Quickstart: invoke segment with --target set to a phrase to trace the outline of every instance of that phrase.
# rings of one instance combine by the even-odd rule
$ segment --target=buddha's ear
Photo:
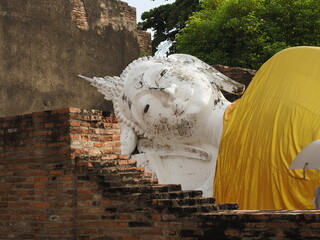
[[[80,77],[91,83],[91,85],[97,88],[99,92],[101,92],[105,97],[105,99],[111,101],[116,98],[118,92],[123,86],[123,82],[121,78],[119,77],[109,77],[107,76],[103,78],[97,77],[90,78],[85,76],[79,75],[79,77]]]
[[[223,90],[230,93],[239,95],[243,94],[245,87],[246,86],[233,80],[220,72],[211,66],[207,64],[199,59],[193,56],[186,54],[172,54],[167,58],[172,59],[181,62],[181,63],[190,64],[196,67],[201,71],[207,76],[210,83],[215,85],[221,90]]]
[[[138,138],[137,135],[133,129],[134,128],[132,128],[122,121],[120,123],[120,134],[121,150],[121,154],[131,155],[131,154],[135,149],[137,145]]]

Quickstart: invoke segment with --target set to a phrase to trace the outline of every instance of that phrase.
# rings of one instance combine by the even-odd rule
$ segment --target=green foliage
[[[320,0],[226,0],[222,1],[216,0],[203,0],[202,5],[204,9],[193,14],[187,22],[187,26],[180,31],[176,38],[177,42],[176,47],[178,52],[192,54],[211,64],[220,64],[258,69],[267,59],[277,52],[285,48],[293,46],[306,45],[320,46]]]
[[[162,5],[149,11],[142,14],[141,19],[144,21],[139,23],[139,26],[143,29],[152,29],[154,32],[154,37],[152,42],[153,52],[155,52],[156,48],[159,44],[161,42],[168,39],[175,40],[175,36],[179,30],[181,30],[184,26],[189,17],[194,11],[198,11],[200,9],[200,5],[199,0],[177,0],[171,4]]]
[[[214,10],[216,9],[222,4],[223,0],[202,0],[201,3],[200,2],[202,8],[205,9],[209,9]]]

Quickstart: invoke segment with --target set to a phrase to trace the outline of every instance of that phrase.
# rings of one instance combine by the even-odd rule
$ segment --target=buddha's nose
[[[170,87],[165,88],[164,87],[162,91],[167,94],[170,100],[172,101],[176,98],[177,90],[177,85],[175,84],[171,84]]]
[[[161,98],[160,99],[162,104],[166,107],[170,106],[172,102],[176,99],[178,90],[178,86],[176,84],[172,84],[168,87],[163,88],[159,87],[151,87],[148,89],[152,90],[156,90],[161,92],[165,94],[161,94]]]
[[[170,106],[172,102],[176,99],[177,93],[177,86],[176,84],[172,84],[168,87],[164,88],[161,89],[161,91],[166,94],[164,94],[162,95],[161,100],[162,104],[166,107]]]

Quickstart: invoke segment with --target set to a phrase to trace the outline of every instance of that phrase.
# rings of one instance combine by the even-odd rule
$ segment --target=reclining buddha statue
[[[148,57],[137,59],[127,66],[120,77],[81,77],[87,80],[103,94],[107,100],[112,100],[116,117],[120,120],[121,140],[121,151],[137,161],[138,165],[155,174],[160,183],[170,183],[181,184],[184,190],[202,190],[205,196],[215,196],[220,203],[238,202],[241,209],[257,209],[312,208],[312,192],[319,183],[320,173],[309,170],[307,178],[303,178],[300,170],[288,170],[289,165],[302,148],[320,137],[320,102],[317,98],[320,88],[320,76],[317,64],[320,64],[320,48],[304,47],[297,47],[281,51],[263,65],[240,100],[232,104],[223,97],[222,90],[235,94],[242,94],[245,86],[234,81],[207,64],[195,57],[183,54],[173,54],[168,57]]]

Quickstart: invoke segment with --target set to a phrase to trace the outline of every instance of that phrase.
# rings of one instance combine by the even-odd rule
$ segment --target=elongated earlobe
[[[120,132],[121,130],[120,136],[121,148],[121,152],[122,154],[131,155],[131,153],[135,150],[137,143],[138,139],[137,135],[133,129],[123,122],[120,122]]]

